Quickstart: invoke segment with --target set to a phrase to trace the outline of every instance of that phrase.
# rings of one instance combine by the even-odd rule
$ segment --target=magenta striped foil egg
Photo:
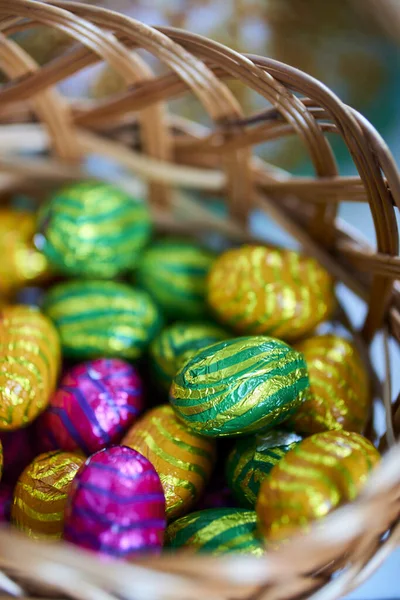
[[[53,396],[48,407],[38,421],[38,436],[41,440],[41,449],[46,450],[58,448],[67,451],[81,450],[87,456],[103,448],[119,442],[126,430],[130,427],[143,409],[143,388],[137,369],[123,360],[115,359],[97,359],[77,365],[67,372],[62,379],[59,388]]]
[[[36,454],[33,439],[33,432],[30,427],[18,430],[1,432],[0,439],[3,449],[3,469],[2,482],[13,484],[17,481],[20,475],[25,468],[34,458]]]
[[[80,469],[74,479],[67,502],[65,517],[64,539],[79,546],[110,556],[125,558],[150,553],[159,552],[163,544],[166,523],[164,494],[160,480],[153,466],[144,456],[132,449],[124,446],[115,446],[96,453],[88,459]]]

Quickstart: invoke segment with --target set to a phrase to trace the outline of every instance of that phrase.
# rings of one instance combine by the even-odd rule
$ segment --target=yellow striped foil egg
[[[64,523],[64,513],[68,494],[73,480],[78,470],[85,461],[85,457],[81,454],[56,450],[38,456],[33,461],[22,473],[15,488],[11,512],[11,521],[19,529],[35,539],[60,539],[63,533]]]
[[[58,334],[51,322],[38,309],[26,306],[17,305],[4,307],[0,312],[0,430],[13,430],[27,425],[37,417],[46,407],[55,388],[60,365],[60,344]]]
[[[170,524],[166,532],[166,546],[174,550],[185,549],[197,553],[217,555],[223,555],[232,553],[262,556],[265,551],[263,542],[258,536],[256,511],[237,508],[217,508],[198,511],[185,516]]]
[[[34,247],[33,239],[36,229],[36,216],[32,212],[4,208],[0,210],[0,293],[7,296],[23,286],[42,281],[50,277],[50,270],[46,257]]]
[[[328,430],[343,429],[360,433],[364,431],[369,415],[371,404],[369,381],[369,377],[360,355],[353,342],[336,335],[328,334],[309,338],[297,344],[296,349],[303,353],[306,361],[310,382],[310,388],[307,392],[305,401],[293,418],[293,426],[297,431],[307,434],[322,432]]]
[[[296,340],[311,331],[321,322],[330,316],[335,305],[335,298],[332,278],[315,259],[303,256],[296,251],[271,249],[263,246],[244,246],[225,252],[215,261],[208,278],[208,303],[220,322],[229,326],[238,333],[251,335],[264,334],[290,341]]]
[[[307,531],[311,523],[323,517],[342,504],[355,499],[363,487],[372,470],[378,463],[380,459],[379,453],[367,439],[357,433],[342,431],[330,431],[323,433],[318,433],[304,440],[282,458],[261,485],[256,507],[260,530],[268,542],[280,544],[298,532]]]
[[[166,513],[169,520],[174,519],[187,513],[200,496],[209,480],[215,459],[215,444],[214,440],[200,436],[178,421],[171,406],[167,405],[154,408],[141,418],[128,432],[122,442],[144,456],[152,463],[160,478],[166,499]]]

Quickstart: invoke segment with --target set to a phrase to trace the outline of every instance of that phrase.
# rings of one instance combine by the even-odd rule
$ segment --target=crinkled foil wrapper
[[[170,400],[178,416],[190,427],[201,434],[214,437],[242,435],[268,430],[283,422],[295,412],[304,400],[309,383],[305,362],[302,354],[294,350],[282,341],[272,338],[260,336],[237,338],[214,344],[199,352],[186,363],[176,376],[171,388]]]
[[[111,281],[95,280],[91,281],[71,281],[59,284],[51,289],[45,297],[43,309],[54,323],[59,332],[64,356],[82,360],[91,358],[108,357],[124,358],[129,360],[139,358],[143,352],[161,329],[162,323],[160,312],[147,293],[122,283]]]
[[[331,430],[338,430],[342,429],[362,433],[365,429],[371,408],[370,382],[367,370],[354,343],[342,337],[330,334],[312,337],[297,344],[296,348],[304,354],[310,379],[310,388],[305,401],[293,419],[293,427],[298,431],[309,434]]]
[[[249,554],[261,557],[265,551],[263,543],[257,536],[257,517],[255,511],[236,508],[218,508],[199,511],[188,515],[177,520],[168,527],[166,534],[166,545],[171,548],[191,550],[196,553],[207,553],[215,555],[221,555],[230,553]]]
[[[159,552],[162,547],[166,523],[165,514],[165,500],[160,480],[154,468],[146,458],[130,448],[122,446],[115,446],[92,455],[78,473],[71,490],[66,509],[64,538],[68,541],[84,548],[115,557],[127,558],[143,554]]]
[[[262,434],[244,438],[237,441],[228,458],[226,473],[228,482],[234,494],[240,505],[254,509],[262,480],[267,476],[275,465],[284,457],[286,453],[297,445],[302,439],[298,434],[284,431],[275,430]]]
[[[214,255],[197,244],[191,241],[172,238],[168,238],[154,242],[142,255],[137,272],[137,282],[144,289],[149,292],[167,317],[173,319],[201,319],[206,317],[208,310],[206,303],[206,283],[208,273],[215,259]]]
[[[73,480],[78,470],[84,461],[84,456],[78,453],[58,451],[53,451],[38,456],[33,461],[22,473],[17,483],[14,494],[11,515],[12,523],[19,529],[31,537],[37,539],[60,539],[63,533],[64,525],[64,512],[69,491]]]
[[[209,304],[220,322],[229,326],[238,333],[250,335],[259,334],[269,335],[292,342],[310,332],[321,322],[330,316],[335,306],[335,298],[332,278],[314,258],[305,257],[295,251],[270,249],[262,246],[242,246],[241,248],[230,250],[221,255],[215,262],[209,274],[208,283],[208,298]]]
[[[34,284],[50,278],[51,273],[47,259],[34,245],[34,237],[36,230],[36,216],[31,212],[8,209],[0,209],[0,293],[7,296],[24,286]]]
[[[150,349],[154,371],[158,380],[164,388],[169,390],[173,379],[180,367],[186,362],[198,351],[218,341],[224,340],[229,337],[228,333],[216,325],[208,323],[188,323],[180,322],[172,325],[162,330],[162,331],[153,342]]]
[[[118,443],[127,429],[140,414],[143,408],[143,393],[142,384],[137,369],[128,363],[117,359],[98,359],[77,365],[64,375],[56,392],[52,397],[49,406],[39,418],[38,435],[48,439],[63,450],[79,450],[88,455],[114,443]]]
[[[200,497],[208,483],[215,460],[216,449],[214,440],[198,435],[177,419],[171,406],[159,406],[148,412],[134,425],[123,439],[122,443],[138,451],[152,463],[160,478],[166,499],[166,513],[169,520],[177,518],[187,513]]]
[[[53,324],[35,308],[19,305],[4,307],[0,312],[0,330],[1,348],[3,360],[7,367],[0,372],[0,431],[14,430],[27,425],[35,419],[46,407],[55,388],[60,365],[60,347],[59,338]]]
[[[294,449],[290,451],[281,459],[261,485],[256,507],[260,530],[268,543],[278,544],[303,531],[307,531],[312,522],[322,518],[340,505],[354,500],[362,489],[372,469],[376,466],[380,459],[379,453],[367,439],[357,433],[341,431],[331,431],[316,434],[304,440]]]
[[[73,184],[55,193],[48,203],[41,209],[39,217],[39,233],[37,243],[55,270],[70,276],[105,279],[111,279],[126,271],[134,268],[141,252],[150,239],[151,225],[149,210],[145,203],[137,201],[121,190],[109,184],[101,182],[86,181]]]

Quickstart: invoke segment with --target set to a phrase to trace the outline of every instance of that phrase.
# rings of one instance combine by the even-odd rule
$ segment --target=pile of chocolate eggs
[[[334,280],[316,261],[297,252],[258,245],[236,246],[218,255],[191,239],[156,236],[146,203],[109,184],[86,180],[54,192],[37,215],[11,208],[0,211],[0,294],[0,432],[3,474],[0,486],[0,518],[36,540],[63,540],[95,552],[125,559],[144,554],[182,549],[219,554],[234,552],[258,555],[309,529],[312,524],[357,495],[380,458],[374,446],[362,435],[371,411],[370,386],[367,370],[351,337],[318,333],[318,326],[332,318],[335,307]],[[32,303],[28,292],[33,286],[41,290]]]

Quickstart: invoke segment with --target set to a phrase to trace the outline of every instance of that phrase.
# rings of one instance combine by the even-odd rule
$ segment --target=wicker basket
[[[170,555],[138,561],[133,564],[106,562],[64,544],[37,544],[8,529],[0,530],[0,589],[11,594],[106,600],[119,598],[140,599],[290,599],[310,596],[319,600],[339,597],[364,581],[400,541],[400,446],[395,445],[396,433],[400,433],[400,399],[391,401],[389,342],[400,340],[400,288],[395,280],[400,277],[399,243],[395,211],[400,205],[400,176],[386,146],[372,126],[319,82],[290,67],[264,57],[242,55],[202,37],[170,28],[154,29],[111,11],[67,1],[0,0],[0,62],[9,82],[0,89],[0,188],[5,199],[12,190],[28,189],[38,197],[61,180],[83,178],[85,170],[81,159],[92,152],[109,157],[147,181],[155,221],[161,229],[196,233],[215,230],[238,242],[252,239],[247,227],[249,212],[256,208],[265,212],[298,240],[306,253],[311,254],[369,306],[363,327],[353,334],[366,349],[379,331],[384,333],[385,384],[373,377],[380,402],[386,408],[386,433],[380,441],[381,449],[389,448],[382,463],[357,501],[340,509],[302,538],[294,539],[281,550],[267,553],[262,560],[250,557],[218,558]],[[99,61],[107,61],[126,81],[126,92],[97,102],[66,101],[54,87],[58,82]],[[252,146],[284,136],[299,135],[314,165],[315,177],[295,178],[252,156]],[[41,67],[8,37],[40,23],[66,33],[72,40],[64,54]],[[369,202],[376,233],[376,250],[336,218],[339,201]],[[167,100],[186,94],[195,95],[212,123],[209,129],[166,112]],[[246,116],[224,82],[236,78],[259,93],[266,101],[266,109],[257,115]],[[340,178],[326,133],[339,134],[347,146],[360,176]],[[224,197],[229,208],[228,220],[214,215],[206,201],[201,205],[176,190],[186,188]],[[146,49],[166,67],[162,76],[155,77],[143,59],[131,49]],[[121,183],[129,187],[133,182],[127,175]],[[374,424],[371,420],[370,435],[374,437]]]

